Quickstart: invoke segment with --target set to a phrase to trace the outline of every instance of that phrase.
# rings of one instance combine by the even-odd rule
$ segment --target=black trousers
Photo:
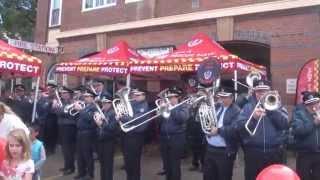
[[[192,145],[191,143],[192,159],[192,165],[195,167],[199,167],[200,165],[203,166],[204,164],[205,149],[206,145],[204,144],[199,143],[197,144],[198,143],[193,143]]]
[[[127,180],[140,180],[141,176],[141,158],[144,142],[144,134],[142,133],[137,133],[133,134],[124,134],[123,137],[123,151],[125,164],[125,168],[127,176]]]
[[[203,174],[203,180],[231,180],[232,178],[233,172],[233,168],[235,157],[235,155],[231,155],[227,153],[225,148],[220,148],[208,147],[206,152],[204,165]]]
[[[45,120],[43,127],[43,139],[45,148],[48,154],[56,153],[55,152],[56,146],[58,139],[58,128],[57,119],[55,118],[49,118]]]
[[[77,129],[76,125],[59,125],[59,131],[60,139],[62,150],[64,161],[64,168],[66,169],[75,170],[75,161],[76,147],[76,143]]]
[[[93,132],[87,131],[89,132],[78,132],[77,139],[78,139],[77,144],[77,156],[78,174],[81,176],[90,175],[88,176],[94,177],[94,166],[93,151],[95,144],[95,137]]]
[[[263,152],[263,150],[253,149],[244,148],[245,171],[245,180],[256,180],[257,175],[265,168],[270,165],[275,164],[284,164],[285,159],[284,151],[285,153],[284,149],[279,148],[279,149],[268,150],[268,151]]]
[[[320,153],[304,152],[299,152],[297,156],[296,166],[297,168],[297,172],[301,179],[302,180],[316,180],[320,179]]]
[[[113,140],[109,140],[111,141],[99,141],[97,144],[97,149],[100,165],[100,176],[101,180],[113,180],[113,167],[114,157],[115,141]]]
[[[178,135],[162,136],[160,138],[161,144],[161,148],[163,153],[163,157],[164,167],[166,171],[166,180],[181,180],[181,158],[185,148],[186,140],[185,134],[176,134]]]

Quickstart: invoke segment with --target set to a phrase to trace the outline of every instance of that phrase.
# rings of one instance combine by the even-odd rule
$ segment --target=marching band
[[[94,153],[97,152],[100,165],[100,180],[113,180],[113,165],[117,136],[121,137],[127,180],[141,180],[141,159],[146,131],[150,128],[151,120],[155,119],[159,123],[160,146],[166,180],[181,180],[181,158],[187,143],[187,123],[191,120],[198,123],[200,141],[205,143],[202,153],[204,153],[201,163],[204,180],[231,180],[233,176],[233,167],[240,146],[244,152],[245,180],[255,180],[258,174],[266,167],[272,164],[284,164],[286,160],[286,148],[289,128],[294,135],[298,153],[297,158],[297,171],[303,180],[320,179],[320,169],[318,156],[320,151],[319,138],[320,116],[320,99],[318,94],[314,92],[304,92],[303,97],[303,103],[298,105],[293,111],[292,121],[289,121],[288,112],[281,102],[278,92],[272,90],[270,83],[262,78],[254,78],[252,84],[248,84],[250,94],[240,108],[235,101],[234,88],[229,86],[211,87],[199,87],[197,93],[183,97],[183,90],[175,86],[161,92],[157,101],[155,109],[150,110],[145,89],[132,89],[125,86],[119,89],[116,98],[104,91],[104,83],[100,80],[93,81],[88,87],[72,89],[58,86],[55,82],[48,82],[47,87],[47,92],[41,89],[38,104],[36,120],[42,129],[40,133],[48,152],[54,153],[58,131],[65,166],[61,170],[64,175],[72,174],[77,170],[76,180],[94,179]],[[14,99],[1,100],[23,111],[30,110],[25,107],[28,101],[22,91],[26,90],[23,85],[16,85]],[[30,120],[24,117],[24,111],[20,115],[26,122]]]

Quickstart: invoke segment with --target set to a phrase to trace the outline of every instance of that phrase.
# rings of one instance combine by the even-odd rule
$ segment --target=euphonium
[[[114,99],[112,102],[115,113],[118,117],[129,116],[129,117],[133,117],[133,110],[129,99],[130,89],[129,87],[124,87],[120,89],[116,94],[119,98]]]

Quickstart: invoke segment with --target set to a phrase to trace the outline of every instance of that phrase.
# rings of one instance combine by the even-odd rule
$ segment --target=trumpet
[[[96,122],[97,121],[101,119],[105,121],[107,123],[109,123],[109,120],[108,119],[104,114],[102,110],[97,102],[94,103],[94,104],[97,109],[98,110],[94,113],[93,118]]]
[[[120,123],[120,126],[123,132],[128,132],[151,121],[152,120],[157,118],[161,116],[165,118],[165,119],[169,118],[172,110],[185,104],[191,104],[199,101],[205,98],[205,96],[202,96],[198,97],[194,95],[189,97],[186,99],[175,105],[170,105],[172,104],[168,101],[170,100],[164,96],[166,89],[159,93],[161,97],[155,101],[155,103],[157,107],[133,119],[125,123]],[[142,118],[143,118],[155,112],[157,113],[153,116],[149,118],[138,124],[133,124],[136,122]]]
[[[132,117],[133,117],[133,111],[132,107],[130,103],[129,97],[130,89],[129,87],[124,87],[120,89],[116,94],[119,98],[117,98],[112,101],[113,107],[115,111],[115,114],[119,117],[127,116]]]
[[[74,116],[78,114],[79,112],[80,111],[75,109],[75,105],[78,105],[82,108],[80,109],[84,109],[86,106],[84,102],[82,101],[77,101],[73,103],[66,106],[65,105],[64,112],[67,113],[68,113],[72,116]]]
[[[247,131],[251,136],[255,135],[256,132],[263,117],[263,115],[260,116],[256,125],[252,132],[252,130],[250,130],[249,125],[252,120],[254,112],[255,112],[257,108],[261,107],[266,110],[271,111],[273,111],[278,109],[281,107],[281,103],[280,96],[278,92],[279,91],[269,91],[263,96],[261,98],[257,103],[252,113],[247,121],[245,125],[245,127]]]

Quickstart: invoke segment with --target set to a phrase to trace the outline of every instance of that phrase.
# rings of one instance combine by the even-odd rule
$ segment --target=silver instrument
[[[109,123],[108,117],[107,119],[106,117],[98,104],[99,103],[94,103],[95,107],[96,105],[97,110],[94,114],[93,117],[95,121],[102,119],[103,120],[107,123]]]
[[[260,73],[258,72],[253,71],[249,73],[246,77],[246,84],[244,84],[240,82],[233,79],[231,79],[240,85],[245,87],[249,89],[250,91],[253,87],[254,80],[255,81],[257,81],[262,79],[262,77]]]
[[[249,125],[252,120],[254,113],[256,110],[256,109],[260,107],[264,109],[269,111],[273,111],[278,109],[281,107],[281,103],[280,96],[278,92],[279,91],[268,91],[265,95],[261,97],[259,101],[257,103],[252,113],[247,121],[245,125],[245,127],[247,131],[251,136],[255,135],[256,132],[263,117],[264,116],[260,116],[256,125],[252,132],[252,130],[250,130]]]
[[[198,113],[198,115],[200,122],[202,130],[205,134],[210,134],[212,129],[212,127],[217,127],[217,121],[218,123],[217,115],[216,111],[214,98],[215,94],[215,90],[211,89],[207,90],[206,91],[207,95],[205,97],[205,101],[202,101],[199,106]]]
[[[165,96],[166,92],[169,89],[165,89],[159,93],[160,98],[155,101],[155,103],[157,107],[133,119],[125,123],[120,123],[120,126],[123,132],[128,132],[151,121],[152,120],[157,118],[161,116],[167,119],[169,118],[172,110],[183,105],[187,103],[190,104],[197,102],[205,98],[205,96],[201,96],[199,97],[195,96],[191,96],[186,99],[175,105],[171,105],[169,99]],[[136,124],[135,123],[142,118],[143,118],[151,114],[153,113],[157,113],[140,123]]]
[[[57,87],[54,92],[55,92],[56,99],[59,107],[62,107],[63,105],[59,92]]]
[[[130,89],[129,87],[122,87],[116,94],[117,97],[118,95],[118,98],[116,98],[112,101],[113,107],[115,111],[116,116],[121,117],[126,116],[133,117],[133,110],[129,99]]]
[[[77,103],[81,108],[82,109],[84,109],[86,106],[84,102],[82,101],[75,101],[75,102],[66,106],[65,105],[64,112],[67,113],[68,113],[72,116],[76,116],[80,111],[75,109],[76,108],[74,108]]]

